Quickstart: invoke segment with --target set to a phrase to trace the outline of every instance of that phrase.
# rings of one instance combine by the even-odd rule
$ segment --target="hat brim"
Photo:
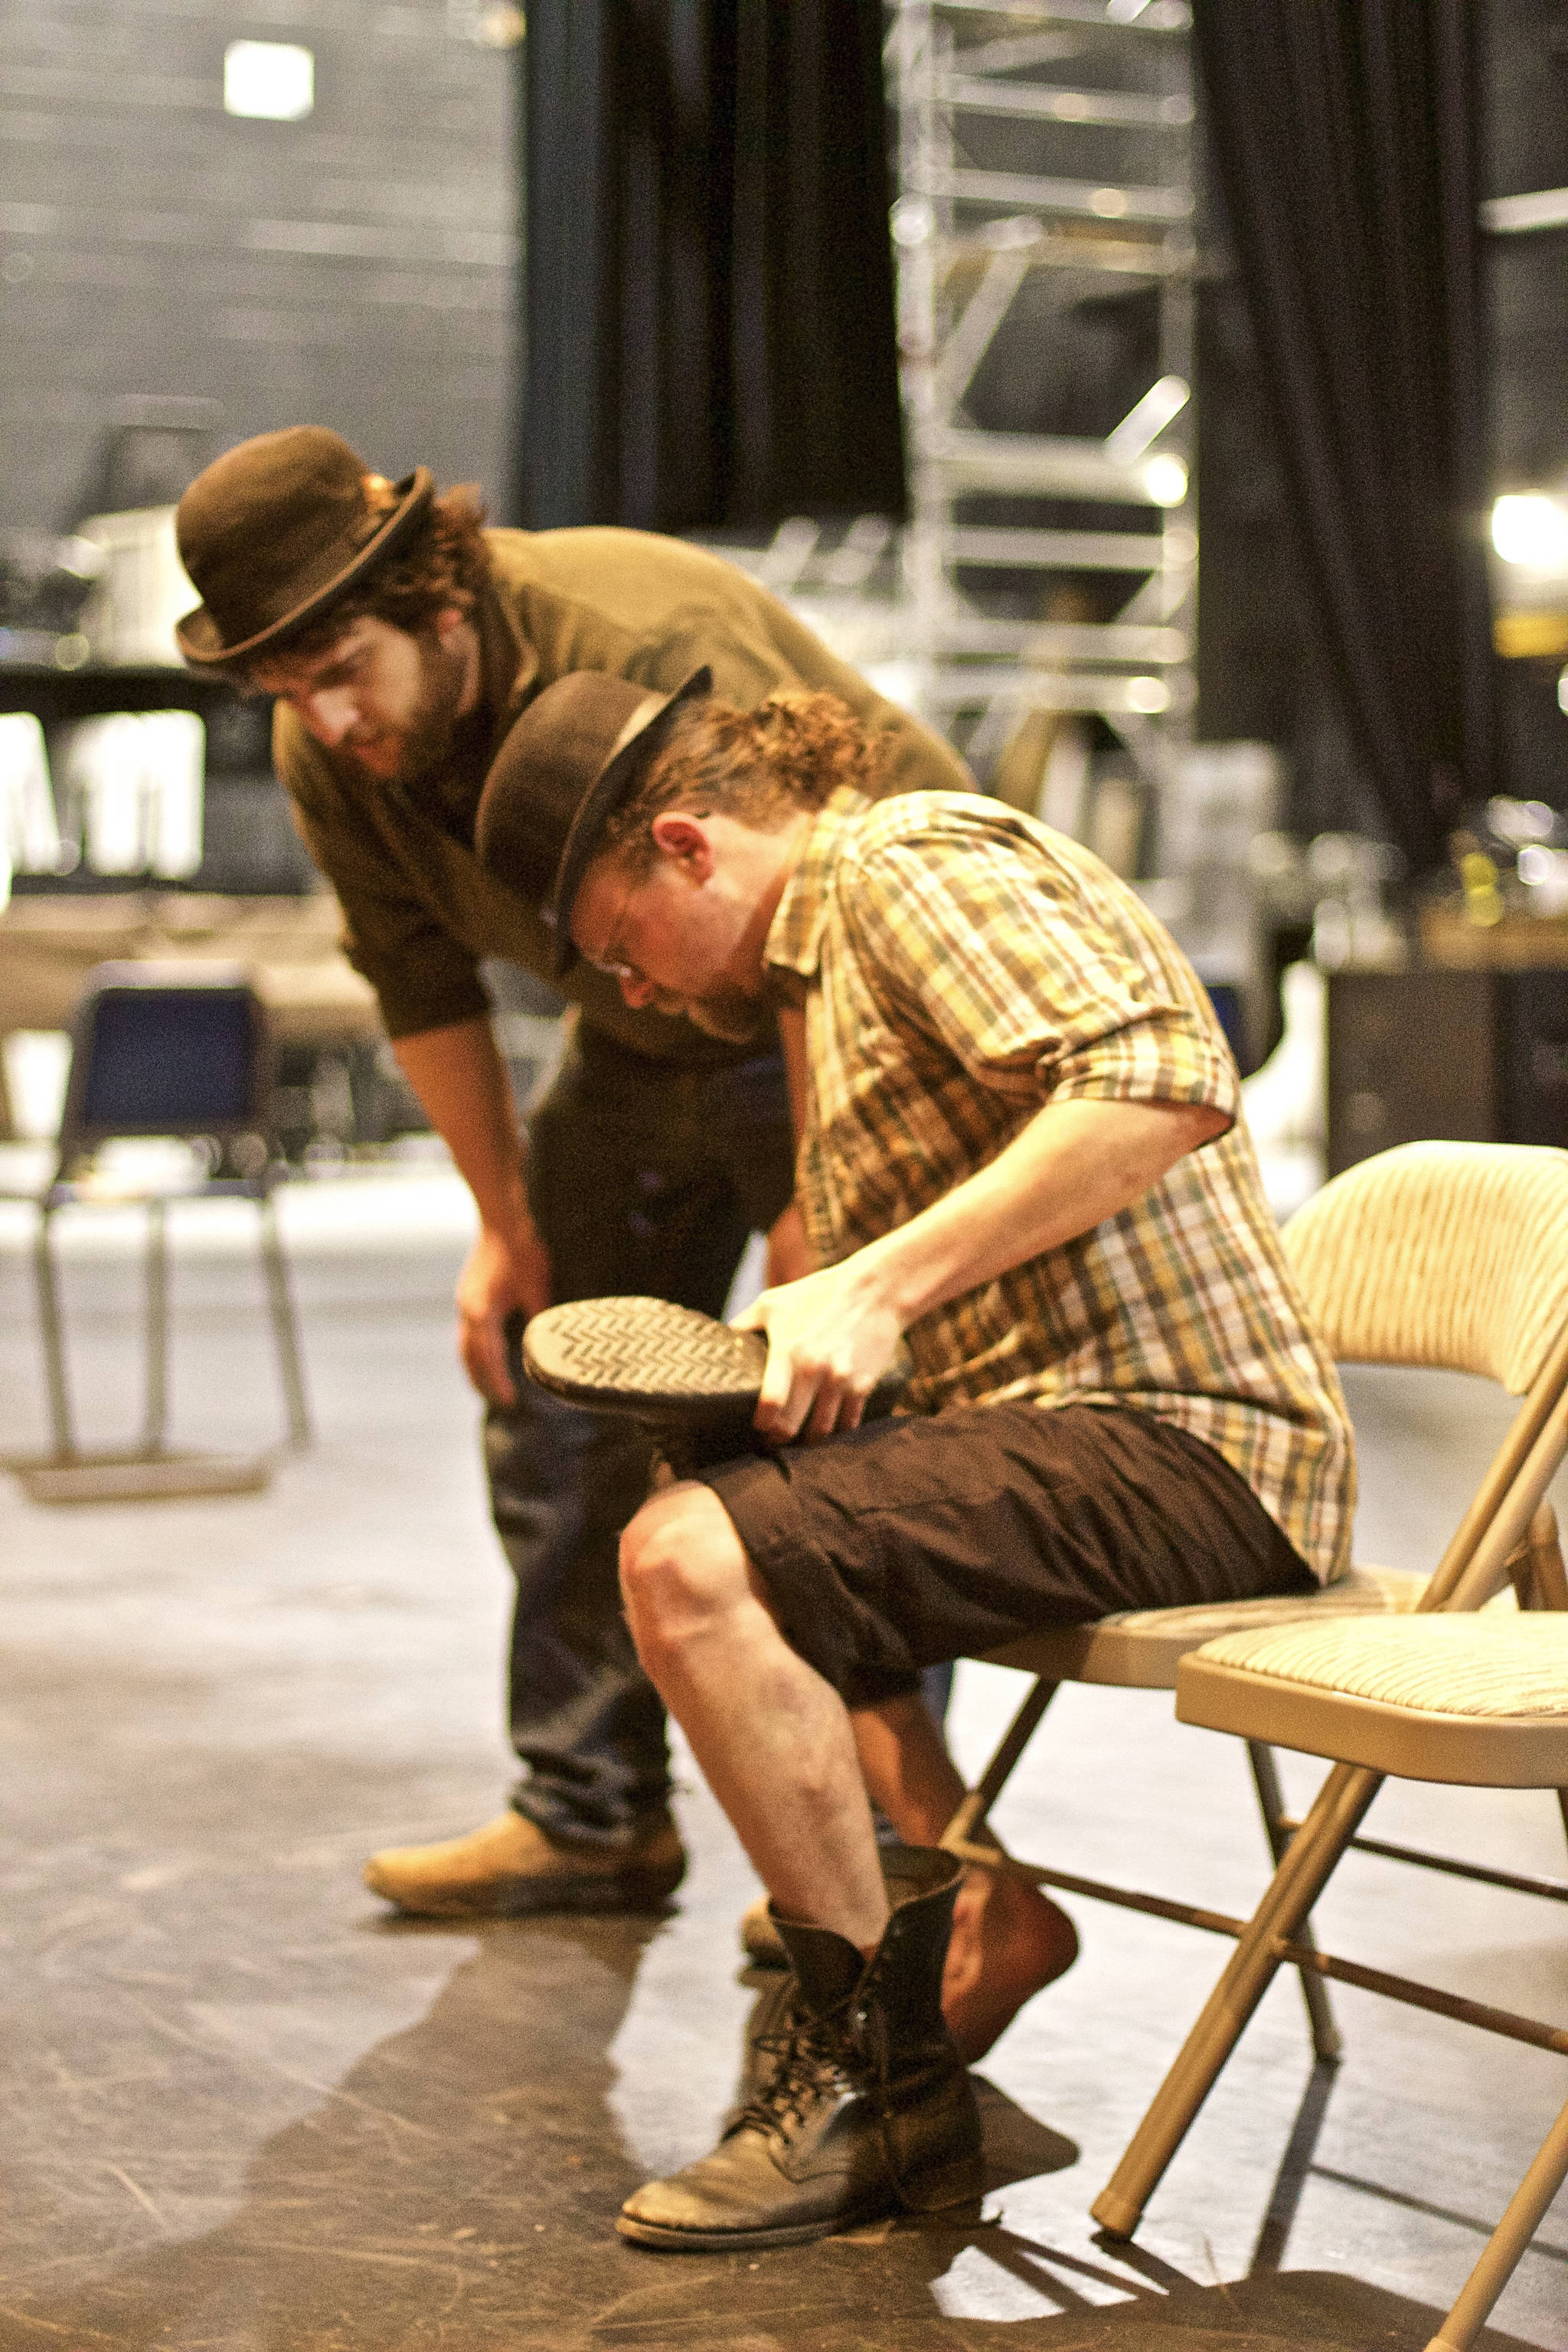
[[[277,621],[241,642],[225,643],[218,623],[204,604],[175,624],[174,635],[186,663],[202,667],[217,667],[250,658],[324,612],[370,566],[390,553],[427,509],[434,492],[434,476],[422,465],[395,485],[399,501],[371,538],[341,572]]]
[[[708,695],[712,689],[712,669],[704,664],[692,673],[608,760],[580,803],[570,827],[558,866],[546,918],[555,932],[555,976],[563,976],[579,958],[569,930],[572,910],[608,817],[627,797],[666,740],[678,713],[689,703]]]

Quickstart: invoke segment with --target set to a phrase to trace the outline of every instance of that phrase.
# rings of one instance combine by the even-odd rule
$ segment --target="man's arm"
[[[770,1356],[755,1421],[760,1431],[777,1441],[857,1426],[865,1398],[892,1357],[901,1332],[924,1313],[1076,1237],[1135,1202],[1184,1155],[1228,1129],[1230,1116],[1209,1107],[1152,1101],[1077,1099],[1045,1106],[996,1158],[915,1217],[839,1264],[763,1296],[737,1322],[767,1332]]]
[[[457,1289],[459,1352],[469,1379],[483,1395],[502,1406],[515,1403],[515,1391],[507,1368],[502,1326],[508,1314],[519,1308],[531,1317],[551,1303],[551,1264],[529,1210],[522,1171],[522,1153],[510,1084],[487,1018],[477,1018],[396,1038],[392,1048],[406,1078],[467,1181],[479,1211],[480,1231],[459,1276]]]

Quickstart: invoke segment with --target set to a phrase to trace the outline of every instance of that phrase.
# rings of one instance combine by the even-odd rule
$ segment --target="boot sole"
[[[924,2202],[917,2194],[918,2184],[909,2184],[911,2202],[904,2206],[886,2197],[814,2222],[747,2230],[677,2230],[621,2214],[615,2224],[617,2233],[628,2242],[666,2252],[766,2250],[812,2242],[891,2218],[906,2218],[912,2223],[963,2207],[977,2209],[984,2191],[984,2166],[979,2158],[943,2168],[937,2177],[938,2192]],[[955,2170],[963,2173],[962,2188],[953,2178]]]
[[[891,2204],[879,2202],[858,2210],[810,2223],[799,2223],[773,2229],[689,2231],[670,2229],[621,2216],[616,2222],[616,2232],[628,2242],[662,2252],[712,2252],[764,2250],[808,2243],[887,2218],[899,2210]]]
[[[700,1312],[651,1297],[626,1297],[574,1301],[550,1308],[531,1318],[524,1332],[523,1364],[530,1380],[566,1401],[592,1410],[631,1415],[673,1426],[731,1416],[743,1428],[757,1401],[766,1361],[766,1342],[760,1333],[742,1333]]]
[[[630,1296],[567,1302],[532,1317],[524,1329],[522,1357],[526,1376],[539,1387],[585,1410],[635,1418],[670,1432],[732,1433],[742,1440],[749,1432],[766,1366],[767,1344],[761,1332],[736,1330],[707,1315],[656,1298]],[[901,1342],[896,1358],[865,1403],[865,1419],[878,1419],[889,1413],[912,1376],[912,1360]]]

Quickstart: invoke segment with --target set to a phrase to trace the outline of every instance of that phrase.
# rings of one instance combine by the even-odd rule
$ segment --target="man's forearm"
[[[471,1191],[485,1225],[500,1234],[510,1234],[531,1224],[522,1171],[522,1152],[510,1083],[487,1018],[479,1017],[395,1040],[393,1050],[402,1070]]]
[[[763,1295],[736,1320],[766,1330],[770,1352],[755,1419],[762,1433],[779,1442],[856,1425],[864,1399],[893,1355],[900,1333],[929,1311],[1092,1229],[1141,1198],[1182,1156],[1226,1129],[1227,1116],[1201,1107],[1087,1101],[1046,1106],[996,1158],[909,1222],[831,1266]]]
[[[904,1328],[925,1313],[1035,1257],[1079,1237],[1142,1198],[1182,1157],[1229,1127],[1226,1114],[1200,1106],[1086,1100],[1046,1106],[995,1159],[901,1227],[860,1249],[841,1269],[856,1269]]]

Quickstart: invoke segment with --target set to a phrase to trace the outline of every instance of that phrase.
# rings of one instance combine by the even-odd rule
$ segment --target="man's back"
[[[1083,847],[989,799],[930,794],[874,804],[839,793],[818,816],[768,937],[769,963],[805,978],[810,1110],[798,1162],[802,1207],[818,1256],[835,1263],[929,1207],[995,1157],[1049,1100],[1206,1105],[1235,1121],[1117,1216],[925,1316],[908,1331],[918,1376],[910,1396],[922,1409],[1005,1400],[1137,1406],[1202,1438],[1232,1464],[1321,1578],[1343,1571],[1353,1486],[1348,1423],[1332,1364],[1307,1325],[1240,1117],[1238,1076],[1207,994],[1182,954],[1131,889]]]

